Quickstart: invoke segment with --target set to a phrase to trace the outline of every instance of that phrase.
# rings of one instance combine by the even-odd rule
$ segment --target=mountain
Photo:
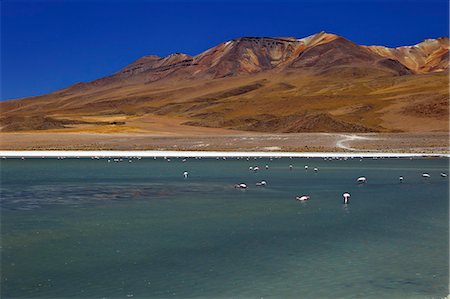
[[[149,133],[156,119],[172,120],[185,126],[225,128],[248,131],[280,132],[415,132],[448,131],[448,65],[449,41],[447,37],[426,40],[418,45],[393,48],[378,46],[361,46],[337,35],[321,32],[305,38],[281,37],[242,37],[222,43],[195,56],[177,53],[165,57],[144,56],[112,75],[89,82],[76,84],[47,95],[1,102],[0,129],[5,132],[39,130],[66,132],[136,132]]]
[[[389,48],[381,46],[370,46],[366,48],[381,56],[396,60],[416,73],[426,73],[438,71],[443,71],[448,69],[449,57],[449,41],[448,36],[436,39],[428,39],[414,46],[406,46],[395,48]]]

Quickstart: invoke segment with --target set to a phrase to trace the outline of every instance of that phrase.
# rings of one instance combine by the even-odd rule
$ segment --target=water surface
[[[448,295],[448,232],[448,178],[443,178],[438,174],[448,171],[448,159],[355,159],[326,161],[322,159],[228,159],[189,159],[184,163],[179,159],[147,159],[119,162],[84,159],[10,159],[1,161],[1,298],[51,298],[60,297],[97,298],[186,298],[190,297],[279,298],[440,298]],[[295,202],[295,195],[310,194],[311,200],[305,203]],[[343,192],[351,192],[352,198],[349,206],[342,205]],[[368,178],[368,184],[358,186],[354,180],[362,174]],[[249,184],[248,190],[233,189],[233,185],[242,182]],[[267,187],[256,187],[255,182],[267,180]],[[422,171],[430,173],[431,179],[421,178]],[[258,164],[260,171],[252,172],[247,169]],[[182,177],[185,170],[189,171],[188,180]],[[403,183],[399,183],[399,175],[405,178]]]

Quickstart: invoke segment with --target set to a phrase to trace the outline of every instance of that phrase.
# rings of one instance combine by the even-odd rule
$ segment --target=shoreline
[[[205,158],[228,157],[270,157],[315,158],[313,157],[322,158],[346,157],[365,158],[399,158],[422,157],[445,157],[450,158],[450,154],[438,153],[413,153],[377,152],[289,152],[265,151],[256,152],[240,151],[233,152],[231,151],[18,151],[0,150],[0,157],[5,158],[48,158],[57,157],[87,158],[130,157],[201,157]]]
[[[330,152],[349,153],[375,152],[385,153],[450,154],[448,133],[440,132],[438,133],[324,133],[291,133],[269,134],[255,133],[213,136],[209,135],[179,135],[165,136],[126,134],[114,134],[30,133],[20,133],[0,134],[0,151],[178,151],[235,152],[271,152],[326,153]]]

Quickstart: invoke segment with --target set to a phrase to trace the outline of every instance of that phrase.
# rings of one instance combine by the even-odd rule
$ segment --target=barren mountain
[[[425,73],[448,70],[449,58],[449,41],[448,36],[436,39],[428,39],[414,46],[406,46],[395,48],[389,48],[381,46],[369,46],[368,49],[382,56],[399,61],[404,65],[416,73]]]
[[[322,32],[302,39],[287,37],[243,37],[222,43],[195,56],[178,53],[165,57],[144,56],[110,76],[89,82],[76,84],[48,95],[0,102],[2,113],[0,121],[3,132],[39,130],[62,132],[126,132],[151,133],[156,129],[166,131],[198,127],[208,127],[248,131],[277,132],[415,132],[448,131],[448,38],[430,39],[411,47],[388,48],[379,46],[360,46],[342,37]]]

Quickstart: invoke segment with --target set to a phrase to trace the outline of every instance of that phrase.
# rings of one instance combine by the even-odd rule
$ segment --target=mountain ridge
[[[105,77],[108,78],[118,76],[125,80],[131,76],[141,73],[152,71],[154,73],[150,75],[143,82],[148,83],[157,81],[172,75],[173,71],[182,72],[188,67],[201,66],[192,71],[197,76],[204,76],[211,79],[237,75],[248,74],[275,69],[280,65],[269,65],[273,61],[265,61],[269,63],[260,67],[258,60],[255,65],[255,60],[256,56],[252,53],[243,53],[248,55],[245,61],[241,61],[240,65],[231,65],[230,61],[223,61],[223,56],[233,56],[231,52],[237,52],[242,43],[254,42],[264,44],[271,48],[275,42],[286,43],[293,45],[291,52],[298,55],[314,47],[331,42],[338,39],[344,40],[354,44],[346,39],[335,34],[327,33],[323,31],[303,38],[287,37],[239,37],[226,42],[223,42],[194,56],[178,52],[162,57],[154,55],[148,55],[141,57],[110,76]],[[358,46],[363,49],[367,49],[372,53],[388,59],[397,61],[410,70],[417,73],[424,73],[438,71],[443,71],[448,69],[448,55],[449,45],[448,36],[435,39],[427,39],[413,46],[403,46],[392,48],[381,46]],[[440,40],[442,54],[437,56],[439,67],[431,66],[424,68],[426,62],[406,61],[400,57],[400,53],[405,52],[401,49],[408,49],[412,47],[420,47],[421,44],[427,44]],[[414,58],[423,60],[425,55],[433,53],[421,53]],[[80,83],[83,84],[88,84],[95,81]],[[288,63],[282,60],[281,65]],[[413,67],[414,63],[421,67]],[[248,51],[248,45],[243,47]],[[266,57],[262,57],[263,62]],[[216,55],[218,51],[220,55]]]
[[[0,125],[2,131],[51,130],[84,130],[88,128],[102,131],[107,127],[114,132],[125,132],[132,127],[135,131],[146,132],[147,119],[153,115],[183,118],[185,125],[268,132],[392,132],[413,130],[438,131],[448,131],[448,61],[449,46],[447,37],[426,40],[415,45],[390,48],[379,46],[360,46],[338,35],[321,32],[303,38],[287,37],[242,37],[221,43],[194,56],[181,53],[176,53],[163,57],[153,55],[143,56],[111,75],[88,82],[78,83],[46,95],[7,101],[0,103],[1,110]],[[407,124],[418,120],[427,122],[424,128]]]

